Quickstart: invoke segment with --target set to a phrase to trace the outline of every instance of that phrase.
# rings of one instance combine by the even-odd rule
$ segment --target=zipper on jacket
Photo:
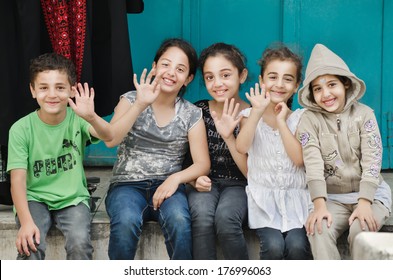
[[[337,115],[336,118],[337,128],[339,132],[341,129],[341,121],[339,115]]]

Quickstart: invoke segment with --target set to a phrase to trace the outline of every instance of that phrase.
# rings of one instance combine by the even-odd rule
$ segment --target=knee
[[[276,240],[270,240],[273,242],[260,243],[260,258],[262,259],[279,260],[284,259],[284,253],[285,247],[283,243]]]
[[[172,224],[181,227],[183,224],[183,226],[187,226],[191,225],[191,218],[189,214],[184,212],[180,212],[180,211],[178,212],[173,214],[169,220]]]
[[[141,214],[130,211],[124,211],[126,212],[119,213],[116,215],[110,217],[110,225],[111,235],[129,236],[129,234],[134,234],[138,236],[140,235],[143,222],[143,220]]]
[[[227,209],[225,210],[227,211],[218,211],[216,212],[215,221],[215,225],[218,234],[229,233],[235,233],[242,232],[242,230],[243,222],[241,218]]]
[[[67,259],[81,260],[86,259],[92,259],[93,249],[92,242],[91,244],[90,232],[88,231],[78,231],[72,234],[71,234],[66,237],[66,245]]]
[[[167,228],[171,229],[175,232],[186,232],[191,231],[191,217],[187,214],[180,211],[179,212],[173,213],[165,218],[163,218],[164,223],[163,226]]]
[[[208,209],[198,208],[200,209],[193,209],[193,211],[190,209],[191,214],[192,226],[195,227],[199,228],[214,227],[214,212],[210,211],[206,210]]]

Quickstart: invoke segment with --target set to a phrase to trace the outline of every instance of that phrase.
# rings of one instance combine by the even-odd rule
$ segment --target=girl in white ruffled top
[[[241,129],[236,141],[236,147],[239,152],[248,154],[248,185],[246,189],[248,200],[249,227],[256,230],[260,243],[260,259],[274,260],[281,259],[312,259],[310,247],[304,226],[312,205],[307,187],[301,146],[295,135],[297,126],[304,109],[290,110],[293,97],[299,87],[301,79],[302,63],[300,57],[294,53],[286,46],[277,46],[279,47],[266,49],[259,63],[261,67],[259,82],[245,95],[253,107],[242,111]]]

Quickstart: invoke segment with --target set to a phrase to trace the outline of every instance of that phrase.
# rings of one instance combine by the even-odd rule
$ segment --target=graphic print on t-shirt
[[[63,151],[60,155],[55,158],[48,158],[40,160],[35,160],[33,167],[34,173],[34,177],[39,178],[45,171],[45,176],[49,176],[57,174],[60,172],[65,172],[74,168],[77,163],[73,155],[73,151],[81,155],[81,151],[77,145],[75,140],[69,139],[63,139],[62,144],[62,151]],[[77,131],[75,137],[81,132]]]

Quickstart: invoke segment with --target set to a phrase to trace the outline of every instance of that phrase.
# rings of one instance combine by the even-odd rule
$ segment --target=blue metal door
[[[156,50],[163,39],[171,37],[182,37],[190,41],[199,52],[212,43],[221,41],[237,45],[244,53],[248,59],[249,79],[242,89],[245,93],[257,80],[259,69],[257,62],[264,49],[272,43],[282,41],[301,53],[306,64],[311,50],[315,43],[323,43],[343,57],[354,73],[367,83],[367,92],[361,101],[374,109],[380,126],[384,144],[383,169],[393,168],[393,87],[393,82],[388,73],[393,73],[393,53],[390,49],[393,43],[393,1],[388,0],[259,0],[146,0],[144,13],[128,15],[132,56],[135,72],[139,75],[144,68],[150,68]],[[115,149],[107,149],[103,145],[89,146],[87,150],[86,165],[111,165],[115,158]],[[209,97],[198,74],[184,97],[191,101]]]

